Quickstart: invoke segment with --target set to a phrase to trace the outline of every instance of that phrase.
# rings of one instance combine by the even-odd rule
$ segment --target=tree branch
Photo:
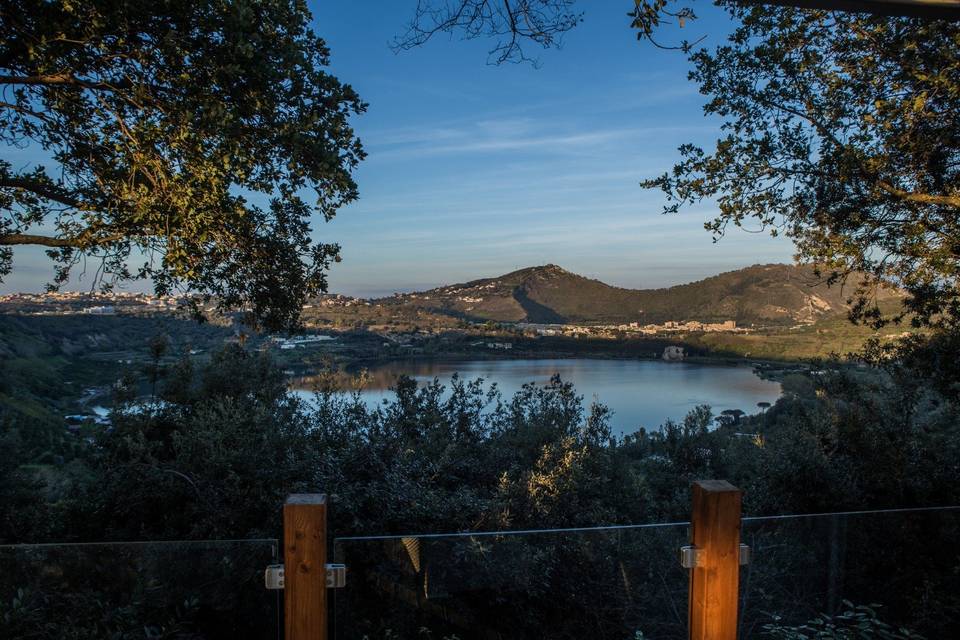
[[[125,238],[124,234],[115,234],[94,239],[87,239],[79,237],[71,238],[61,238],[29,234],[0,234],[0,246],[27,245],[36,245],[57,248],[73,248],[82,249],[115,242]]]
[[[897,188],[890,184],[884,181],[877,181],[877,186],[885,192],[905,201],[926,204],[930,204],[946,206],[960,209],[960,196],[937,195],[905,191]]]
[[[115,91],[130,88],[131,84],[125,80],[116,83],[92,82],[78,78],[68,73],[32,76],[22,76],[0,75],[0,85],[12,84],[58,86],[70,86],[95,90]]]
[[[32,110],[21,105],[5,102],[0,102],[0,109],[6,109],[14,111],[22,115],[36,118],[46,123],[51,123],[52,121],[46,114]]]
[[[80,201],[71,196],[66,192],[52,185],[21,178],[0,178],[0,188],[6,188],[19,189],[31,192],[45,199],[54,201],[72,207],[80,209],[84,208],[84,204]]]

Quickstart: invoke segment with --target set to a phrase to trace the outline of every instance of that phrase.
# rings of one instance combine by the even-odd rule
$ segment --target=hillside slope
[[[815,275],[813,267],[780,264],[756,265],[687,284],[662,289],[636,290],[616,287],[569,272],[555,264],[517,270],[496,278],[486,278],[415,293],[401,294],[377,302],[387,305],[400,305],[472,320],[510,322],[603,324],[636,322],[650,324],[684,320],[711,322],[734,320],[740,325],[786,326],[813,323],[823,318],[846,314],[853,285],[829,287]],[[892,299],[901,295],[896,290],[883,291],[882,297]]]

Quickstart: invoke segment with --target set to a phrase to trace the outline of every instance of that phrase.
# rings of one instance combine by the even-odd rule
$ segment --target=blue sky
[[[405,28],[415,1],[366,3],[342,1],[311,2],[316,30],[331,47],[333,73],[356,88],[370,109],[354,123],[369,155],[356,174],[361,196],[328,224],[317,218],[316,238],[341,243],[343,260],[330,273],[331,291],[357,295],[380,295],[489,276],[547,262],[619,286],[647,288],[687,282],[754,263],[791,261],[792,247],[788,241],[736,230],[716,245],[701,224],[716,211],[712,203],[672,216],[661,215],[662,194],[640,188],[639,181],[670,169],[679,156],[675,148],[687,141],[709,146],[718,137],[719,121],[702,116],[703,97],[687,79],[688,65],[683,55],[637,42],[620,2],[581,2],[586,20],[566,37],[562,51],[538,51],[539,69],[526,64],[486,65],[489,41],[461,41],[442,34],[418,50],[394,54],[388,43]],[[0,291],[39,290],[51,273],[40,251],[19,249],[13,273]],[[723,15],[710,13],[680,32],[691,40],[706,34],[705,44],[718,43],[730,27]],[[667,32],[665,40],[680,38]]]

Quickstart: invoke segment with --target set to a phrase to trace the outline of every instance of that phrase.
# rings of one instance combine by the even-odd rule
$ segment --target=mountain
[[[785,325],[810,324],[822,318],[846,313],[853,285],[828,287],[815,273],[813,267],[779,264],[757,265],[725,273],[692,283],[659,289],[639,290],[616,287],[572,273],[555,264],[520,269],[496,278],[486,278],[393,297],[377,301],[385,305],[397,305],[477,321],[592,324],[626,323],[659,324],[668,321],[694,320],[704,322],[736,321],[738,325]],[[882,298],[896,299],[901,294],[893,289],[881,293]]]

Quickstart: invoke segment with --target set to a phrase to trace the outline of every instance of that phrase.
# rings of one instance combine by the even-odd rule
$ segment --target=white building
[[[672,345],[665,348],[661,358],[665,361],[682,361],[685,356],[683,348],[679,346],[674,346]]]

